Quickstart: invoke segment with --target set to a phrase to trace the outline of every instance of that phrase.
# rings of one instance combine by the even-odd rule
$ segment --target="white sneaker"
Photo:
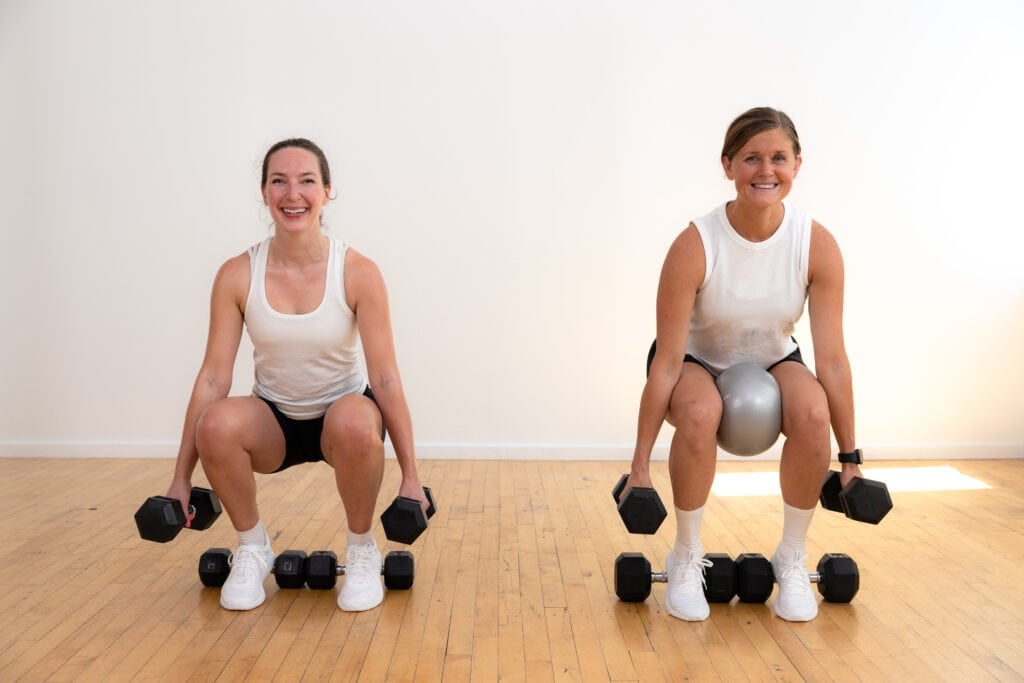
[[[382,602],[384,593],[381,578],[381,555],[375,543],[350,545],[346,551],[345,580],[339,592],[337,601],[339,608],[345,611],[364,611],[374,608]]]
[[[801,553],[792,558],[783,558],[777,551],[771,561],[774,576],[778,586],[778,592],[773,604],[773,610],[777,616],[784,620],[800,622],[813,620],[818,612],[817,601],[812,591],[809,575],[805,565],[807,557],[806,553]]]
[[[270,574],[275,557],[271,545],[240,545],[230,560],[231,567],[229,575],[221,589],[220,603],[223,608],[230,610],[250,610],[262,604],[265,599],[263,580]]]
[[[711,562],[702,557],[700,550],[690,552],[686,559],[677,559],[673,551],[667,556],[666,563],[667,578],[666,607],[670,615],[686,621],[702,621],[708,618],[710,611],[704,592],[704,568],[713,566]]]

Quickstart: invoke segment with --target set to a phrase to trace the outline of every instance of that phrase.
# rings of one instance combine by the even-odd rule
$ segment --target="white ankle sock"
[[[349,546],[354,545],[375,545],[375,541],[372,528],[364,533],[355,533],[350,530],[347,531],[347,543]]]
[[[265,528],[261,521],[258,521],[256,525],[252,529],[238,532],[239,540],[239,545],[269,545],[269,540]]]
[[[704,509],[704,505],[692,511],[685,511],[675,507],[675,512],[677,523],[677,534],[673,553],[678,557],[683,558],[687,557],[690,551],[698,551],[702,549],[700,537]]]
[[[797,508],[784,503],[784,522],[783,535],[776,552],[784,557],[791,558],[795,557],[806,552],[806,541],[813,516],[816,508],[806,510]]]

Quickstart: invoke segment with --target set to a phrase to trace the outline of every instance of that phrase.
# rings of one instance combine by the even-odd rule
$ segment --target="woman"
[[[313,142],[292,138],[273,145],[264,157],[260,192],[274,222],[273,236],[223,264],[213,285],[208,346],[188,405],[176,467],[168,495],[180,499],[186,511],[193,472],[198,460],[240,536],[229,576],[221,591],[221,606],[231,610],[251,610],[265,601],[263,585],[275,558],[257,507],[255,473],[273,473],[302,462],[326,461],[332,468],[348,522],[345,580],[337,598],[340,609],[351,611],[369,610],[382,602],[381,559],[372,531],[373,514],[384,468],[384,424],[390,434],[403,475],[398,494],[427,503],[417,474],[411,421],[396,362],[386,289],[375,263],[322,232],[321,212],[330,199],[331,181],[326,156]],[[254,345],[255,385],[252,396],[227,397],[244,324]]]
[[[843,265],[840,250],[829,231],[785,200],[801,166],[800,142],[790,117],[772,108],[754,108],[739,116],[728,128],[720,160],[726,175],[735,184],[736,198],[692,223],[674,241],[664,263],[658,290],[656,349],[641,399],[636,442],[628,486],[652,487],[648,462],[663,419],[676,428],[670,449],[669,466],[677,524],[677,540],[667,559],[666,609],[677,618],[694,621],[706,620],[710,610],[702,590],[704,562],[700,535],[703,511],[714,477],[717,457],[716,436],[723,406],[714,380],[724,369],[741,361],[754,361],[772,373],[781,390],[785,440],[779,468],[784,510],[783,536],[771,560],[779,591],[772,607],[779,618],[805,622],[817,616],[817,606],[806,568],[806,537],[830,459],[830,424],[839,446],[843,485],[860,472],[855,440],[851,370],[842,335]],[[817,377],[804,364],[792,332],[807,303]]]

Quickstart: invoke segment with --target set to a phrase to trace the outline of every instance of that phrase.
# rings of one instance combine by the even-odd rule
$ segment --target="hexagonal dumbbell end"
[[[273,570],[278,587],[284,589],[295,589],[302,588],[306,582],[306,566],[307,554],[300,550],[286,550],[275,558]]]
[[[199,561],[198,572],[202,585],[209,587],[222,587],[228,577],[230,570],[232,552],[226,548],[211,548],[202,554]]]
[[[650,562],[640,553],[630,552],[623,552],[616,558],[614,570],[615,593],[622,602],[643,602],[651,593],[652,574]]]
[[[436,509],[431,490],[427,487],[422,487],[428,502],[428,509],[424,511],[419,501],[401,496],[396,497],[389,507],[383,512],[380,518],[386,537],[390,540],[408,545],[412,544],[428,526],[427,520],[432,517]]]
[[[414,559],[412,553],[405,551],[391,551],[385,556],[382,570],[385,586],[391,590],[405,590],[412,587],[414,579]]]
[[[864,479],[857,477],[850,481],[839,493],[839,499],[847,517],[854,520],[871,524],[878,524],[894,506],[886,484],[880,481]]]
[[[741,602],[748,603],[762,603],[766,601],[773,591],[774,583],[774,577],[770,561],[759,553],[743,553],[736,558],[737,586],[737,594]]]
[[[319,590],[327,590],[332,588],[337,584],[338,568],[337,555],[332,551],[314,551],[306,558],[305,565],[306,582],[310,589]]]
[[[703,557],[712,563],[712,567],[706,567],[704,576],[705,582],[704,594],[709,603],[729,603],[736,594],[737,573],[735,563],[729,554],[717,553],[708,553]]]
[[[859,570],[855,561],[846,554],[838,553],[826,553],[819,561],[817,565],[818,576],[817,581],[819,591],[826,601],[834,603],[850,603],[859,590]]]
[[[819,498],[822,505],[825,509],[835,512],[845,513],[839,498],[839,495],[842,488],[839,471],[829,470],[826,476]]]
[[[619,514],[629,532],[639,534],[655,534],[666,516],[667,512],[656,490],[648,487],[633,487],[625,489],[628,474],[624,474],[613,489],[613,498],[616,502]]]
[[[179,499],[162,496],[150,496],[136,512],[134,517],[140,537],[146,540],[162,543],[168,542],[176,537],[185,524],[186,518]]]
[[[187,528],[195,530],[204,530],[210,527],[222,513],[222,506],[217,496],[211,489],[200,487],[193,487],[190,496],[190,512],[195,515]]]

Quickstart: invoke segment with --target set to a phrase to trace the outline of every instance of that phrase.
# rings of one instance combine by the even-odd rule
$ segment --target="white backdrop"
[[[794,117],[804,146],[804,163],[792,197],[835,233],[847,261],[847,342],[854,366],[859,442],[874,458],[1024,457],[1024,281],[1019,142],[1024,5],[1013,0],[973,2],[709,3],[574,0],[502,3],[475,0],[328,2],[0,1],[0,286],[0,393],[0,455],[172,455],[205,341],[209,289],[218,264],[269,234],[259,198],[259,164],[266,147],[285,136],[310,136],[332,161],[337,199],[326,212],[331,231],[377,261],[388,280],[400,364],[423,457],[630,458],[646,350],[653,335],[656,282],[666,248],[686,222],[732,196],[717,159],[728,121],[751,105],[775,105]],[[251,386],[251,348],[244,342],[232,391],[246,394]],[[800,340],[811,357],[806,325]]]

